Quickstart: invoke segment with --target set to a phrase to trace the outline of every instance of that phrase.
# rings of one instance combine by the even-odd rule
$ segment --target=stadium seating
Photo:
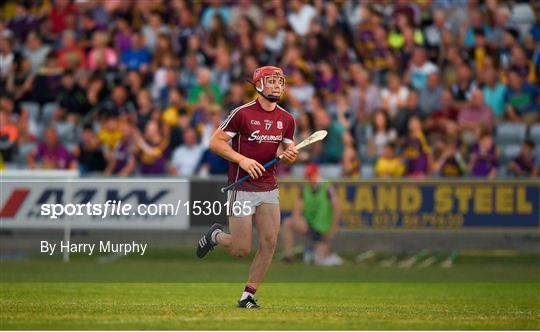
[[[375,177],[375,173],[374,166],[371,164],[363,164],[361,167],[360,171],[362,178],[371,178]]]
[[[537,146],[540,145],[540,123],[538,123],[532,125],[529,130],[529,139],[533,141]]]
[[[37,120],[40,116],[40,105],[36,102],[28,101],[25,101],[21,102],[21,108],[26,109],[30,118]]]
[[[534,155],[537,162],[537,164],[540,159],[540,145],[537,145],[535,146]]]
[[[48,124],[52,118],[54,114],[58,109],[59,108],[59,104],[55,102],[49,102],[45,104],[44,105],[42,111],[42,121],[46,124]]]
[[[501,147],[500,146],[501,154],[501,162],[506,163],[510,161],[519,155],[521,148],[521,144],[508,144]]]
[[[495,140],[501,149],[501,145],[512,144],[520,144],[525,140],[526,136],[527,128],[525,124],[507,122],[503,122],[496,125],[495,134],[496,132]]]

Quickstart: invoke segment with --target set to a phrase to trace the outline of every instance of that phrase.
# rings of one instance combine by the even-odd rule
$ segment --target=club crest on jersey
[[[259,143],[259,144],[263,142],[268,143],[272,143],[276,144],[282,141],[284,137],[280,134],[281,135],[260,135],[260,130],[255,130],[257,131],[252,132],[249,138],[248,137],[248,141],[255,141]]]
[[[277,121],[277,128],[279,129],[283,129],[283,125],[282,121]]]

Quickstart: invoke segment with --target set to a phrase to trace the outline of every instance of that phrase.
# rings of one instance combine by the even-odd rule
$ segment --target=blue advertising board
[[[333,181],[342,211],[341,223],[343,227],[352,229],[359,228],[398,228],[407,229],[440,228],[444,229],[453,228],[525,228],[540,229],[540,181],[535,179],[530,181],[490,180],[415,181],[401,180],[358,181]],[[281,208],[284,216],[290,214],[304,184],[299,182],[280,183],[280,196]]]

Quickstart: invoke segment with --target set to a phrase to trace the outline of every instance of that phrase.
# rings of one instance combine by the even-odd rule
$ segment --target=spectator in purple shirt
[[[337,93],[341,88],[341,82],[339,77],[336,73],[334,69],[328,62],[324,61],[319,64],[318,69],[318,74],[316,83],[316,87],[324,93],[329,95]]]
[[[48,127],[45,131],[45,140],[40,143],[34,153],[30,153],[27,157],[28,164],[31,169],[36,168],[36,161],[41,162],[41,169],[77,169],[77,162],[70,153],[59,140],[56,130],[52,127]]]
[[[136,162],[134,154],[134,130],[137,130],[127,121],[125,121],[120,124],[120,130],[122,134],[122,140],[117,144],[114,147],[107,155],[107,166],[105,170],[105,175],[128,176],[132,174],[136,167]]]
[[[163,134],[158,121],[150,121],[146,126],[142,139],[136,139],[137,143],[137,153],[140,173],[144,175],[162,175],[166,174],[166,161],[168,141],[168,133]]]
[[[443,177],[458,177],[464,175],[466,166],[463,161],[459,148],[460,143],[458,138],[454,135],[448,135],[439,140],[437,146],[439,151],[439,155],[433,164],[433,171]]]
[[[471,149],[469,164],[468,166],[470,174],[475,177],[486,177],[493,178],[497,175],[498,159],[498,155],[492,135],[488,133],[483,133],[480,137],[477,144],[474,145]]]
[[[534,148],[535,144],[531,141],[528,140],[523,143],[521,151],[519,155],[511,161],[508,168],[510,172],[516,176],[538,176],[539,172],[539,168],[536,164],[534,156]]]
[[[422,125],[419,117],[413,115],[408,122],[408,131],[409,131],[402,154],[406,164],[406,176],[418,178],[421,178],[429,175],[432,161],[432,154],[422,129]]]
[[[33,15],[29,12],[26,3],[22,2],[16,2],[15,9],[15,14],[7,23],[7,27],[13,32],[14,36],[18,43],[22,44],[26,40],[27,36],[30,32],[38,30],[40,22],[40,17],[37,15]]]
[[[121,54],[131,49],[131,36],[132,32],[128,22],[123,18],[119,18],[117,21],[116,31],[114,35],[114,44],[117,52]]]

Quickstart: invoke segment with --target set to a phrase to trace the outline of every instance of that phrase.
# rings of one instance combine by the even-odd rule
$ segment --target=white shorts
[[[263,203],[272,204],[279,204],[279,189],[275,189],[270,191],[256,192],[238,191],[232,190],[228,191],[228,201],[227,216],[242,217],[252,216],[255,212],[257,207]]]

